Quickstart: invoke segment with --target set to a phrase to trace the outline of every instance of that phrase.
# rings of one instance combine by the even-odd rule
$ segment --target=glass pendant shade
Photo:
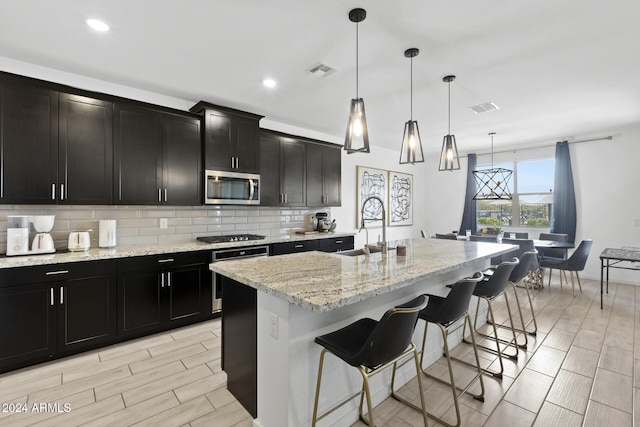
[[[488,134],[491,136],[491,169],[473,171],[475,181],[477,190],[473,197],[474,200],[511,200],[512,196],[509,185],[513,171],[505,168],[493,168],[493,137],[495,133]]]
[[[344,149],[349,153],[361,152],[370,153],[368,131],[366,119],[364,103],[362,98],[357,99],[352,99],[351,102],[350,112],[345,141]]]
[[[455,80],[457,76],[451,75],[443,77],[443,82],[448,83],[448,124],[449,133],[444,136],[441,153],[439,167],[439,171],[448,171],[459,170],[460,168],[459,158],[455,136],[451,134],[451,82]]]
[[[400,159],[399,164],[412,164],[424,162],[424,158],[420,135],[417,121],[410,120],[405,123],[401,149]]]
[[[439,166],[439,171],[446,171],[459,170],[460,166],[458,153],[455,135],[445,135],[443,141]]]

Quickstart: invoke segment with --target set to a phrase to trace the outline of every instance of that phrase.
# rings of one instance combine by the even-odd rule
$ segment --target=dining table
[[[623,247],[619,248],[605,248],[600,255],[601,265],[601,278],[600,282],[601,288],[601,309],[603,309],[604,270],[606,269],[606,291],[608,294],[609,280],[609,269],[612,268],[616,269],[635,270],[640,271],[640,247]]]

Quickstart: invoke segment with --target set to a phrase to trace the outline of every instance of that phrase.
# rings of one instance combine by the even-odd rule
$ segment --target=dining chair
[[[457,236],[455,234],[451,233],[442,234],[440,233],[436,233],[435,236],[436,239],[456,240],[457,240]]]
[[[556,260],[563,260],[567,259],[567,249],[547,248],[539,248],[539,259],[544,259],[544,258]],[[544,240],[562,242],[568,242],[568,234],[560,233],[540,233],[539,240]],[[552,269],[549,269],[549,287],[551,279]]]
[[[565,275],[565,281],[567,281],[566,276],[566,271],[570,271],[570,276],[573,294],[575,297],[575,288],[573,276],[574,271],[577,278],[580,292],[582,293],[582,289],[580,279],[578,273],[579,272],[584,270],[593,242],[591,239],[586,239],[582,241],[569,258],[563,260],[559,260],[547,258],[542,258],[539,262],[541,267],[560,270],[560,285],[562,290],[562,276]]]
[[[406,303],[395,307],[387,311],[379,321],[368,318],[360,319],[338,330],[315,338],[315,342],[323,347],[320,356],[313,412],[312,426],[354,398],[360,396],[359,415],[362,421],[371,426],[375,426],[369,386],[369,378],[389,366],[394,365],[394,374],[391,380],[392,393],[395,376],[395,367],[398,361],[409,355],[413,356],[416,369],[421,408],[417,408],[422,414],[424,425],[428,426],[427,415],[421,379],[417,349],[412,339],[419,313],[427,306],[427,296],[421,295]],[[318,416],[318,407],[324,359],[327,353],[334,355],[349,365],[357,368],[362,377],[362,390]],[[366,419],[363,412],[363,402],[366,397],[368,416]]]
[[[493,235],[471,235],[470,237],[470,241],[482,242],[486,242],[497,243],[497,236]]]

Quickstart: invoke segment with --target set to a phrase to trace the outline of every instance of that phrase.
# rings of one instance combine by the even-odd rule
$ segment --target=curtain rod
[[[493,154],[506,153],[534,149],[549,147],[555,147],[557,143],[552,143],[554,144],[549,144],[537,146],[528,147],[513,149],[498,151],[493,151]],[[568,141],[569,144],[574,144],[578,143],[598,141],[605,140],[612,140],[614,136],[607,136],[603,137],[590,139],[575,141]],[[492,152],[487,152],[485,153],[476,153],[476,155],[488,155]]]

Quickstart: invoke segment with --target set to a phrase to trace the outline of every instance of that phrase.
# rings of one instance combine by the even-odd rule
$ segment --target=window
[[[509,185],[512,195],[512,200],[477,200],[477,206],[478,216],[477,220],[478,228],[489,226],[533,227],[546,228],[550,227],[553,203],[553,188],[555,159],[546,159],[545,160],[523,161],[511,163],[494,164],[495,169],[499,167],[513,170]],[[479,166],[478,170],[487,169],[491,166]]]

